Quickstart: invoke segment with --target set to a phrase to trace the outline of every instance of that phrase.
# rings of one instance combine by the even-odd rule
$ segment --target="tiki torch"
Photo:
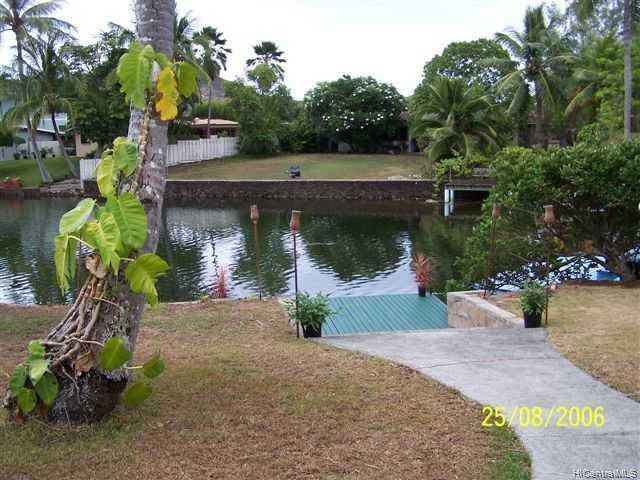
[[[258,285],[259,293],[259,299],[262,300],[261,281],[260,256],[260,246],[259,241],[257,223],[258,225],[259,216],[258,205],[251,205],[250,210],[250,218],[253,225],[255,246],[256,252],[256,268]]]
[[[546,225],[547,239],[547,248],[546,271],[546,283],[545,326],[548,324],[549,293],[550,287],[550,268],[551,246],[551,238],[552,231],[551,229],[556,219],[553,205],[544,205],[544,224]]]
[[[301,212],[296,210],[292,210],[291,215],[290,228],[293,238],[294,266],[294,279],[295,297],[296,319],[296,331],[298,339],[300,335],[299,329],[298,312],[298,285],[297,262],[297,248],[296,241],[297,233],[300,227],[300,218]]]

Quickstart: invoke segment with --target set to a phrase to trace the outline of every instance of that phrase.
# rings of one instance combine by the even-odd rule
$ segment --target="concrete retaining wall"
[[[386,200],[424,200],[432,198],[433,182],[429,180],[169,180],[166,185],[165,198],[176,199],[237,198],[310,199]],[[90,196],[97,196],[97,187],[95,181],[84,181],[85,193]]]
[[[462,292],[451,292],[447,294],[448,320],[449,327],[456,328],[488,327],[509,328],[524,328],[524,324],[523,320],[515,315],[500,308],[490,303],[482,298],[482,291],[466,291]]]

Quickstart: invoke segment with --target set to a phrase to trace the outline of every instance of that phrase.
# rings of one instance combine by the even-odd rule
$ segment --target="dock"
[[[447,313],[447,306],[435,294],[420,298],[417,294],[403,294],[329,298],[329,305],[333,313],[322,326],[322,336],[337,336],[364,333],[439,329],[448,328]]]

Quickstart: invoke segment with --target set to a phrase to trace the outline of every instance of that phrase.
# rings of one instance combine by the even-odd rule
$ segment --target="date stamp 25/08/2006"
[[[604,408],[600,406],[554,406],[546,409],[539,406],[515,406],[507,415],[505,407],[483,406],[483,420],[481,424],[484,427],[500,427],[517,425],[523,428],[547,428],[551,427],[566,428],[603,428],[606,422]]]

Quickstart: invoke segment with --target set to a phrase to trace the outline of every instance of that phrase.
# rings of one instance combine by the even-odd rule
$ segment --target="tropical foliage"
[[[354,152],[376,152],[382,149],[384,142],[393,138],[402,124],[401,115],[405,108],[404,99],[392,85],[378,82],[371,77],[356,77],[345,76],[333,82],[323,82],[319,84],[305,96],[305,107],[318,133],[335,142],[343,142],[349,145]]]
[[[492,164],[496,179],[496,185],[484,207],[482,217],[467,243],[466,252],[459,265],[468,283],[480,282],[486,273],[487,257],[490,253],[491,205],[498,202],[502,207],[497,223],[497,240],[492,262],[497,287],[504,285],[521,285],[527,277],[541,275],[545,270],[547,257],[552,259],[552,270],[556,278],[587,275],[591,267],[600,266],[618,275],[624,280],[633,278],[630,261],[640,242],[638,200],[640,196],[640,141],[611,144],[602,141],[608,134],[596,128],[587,128],[575,146],[545,150],[510,148],[501,152]],[[544,205],[554,205],[556,220],[550,232],[541,221]]]
[[[498,133],[492,125],[497,125],[497,111],[493,106],[491,97],[482,93],[481,88],[469,87],[463,79],[450,79],[446,77],[437,77],[433,82],[418,90],[412,99],[410,109],[414,134],[426,148],[427,155],[433,162],[443,158],[466,157],[473,152],[491,152],[498,149]]]

